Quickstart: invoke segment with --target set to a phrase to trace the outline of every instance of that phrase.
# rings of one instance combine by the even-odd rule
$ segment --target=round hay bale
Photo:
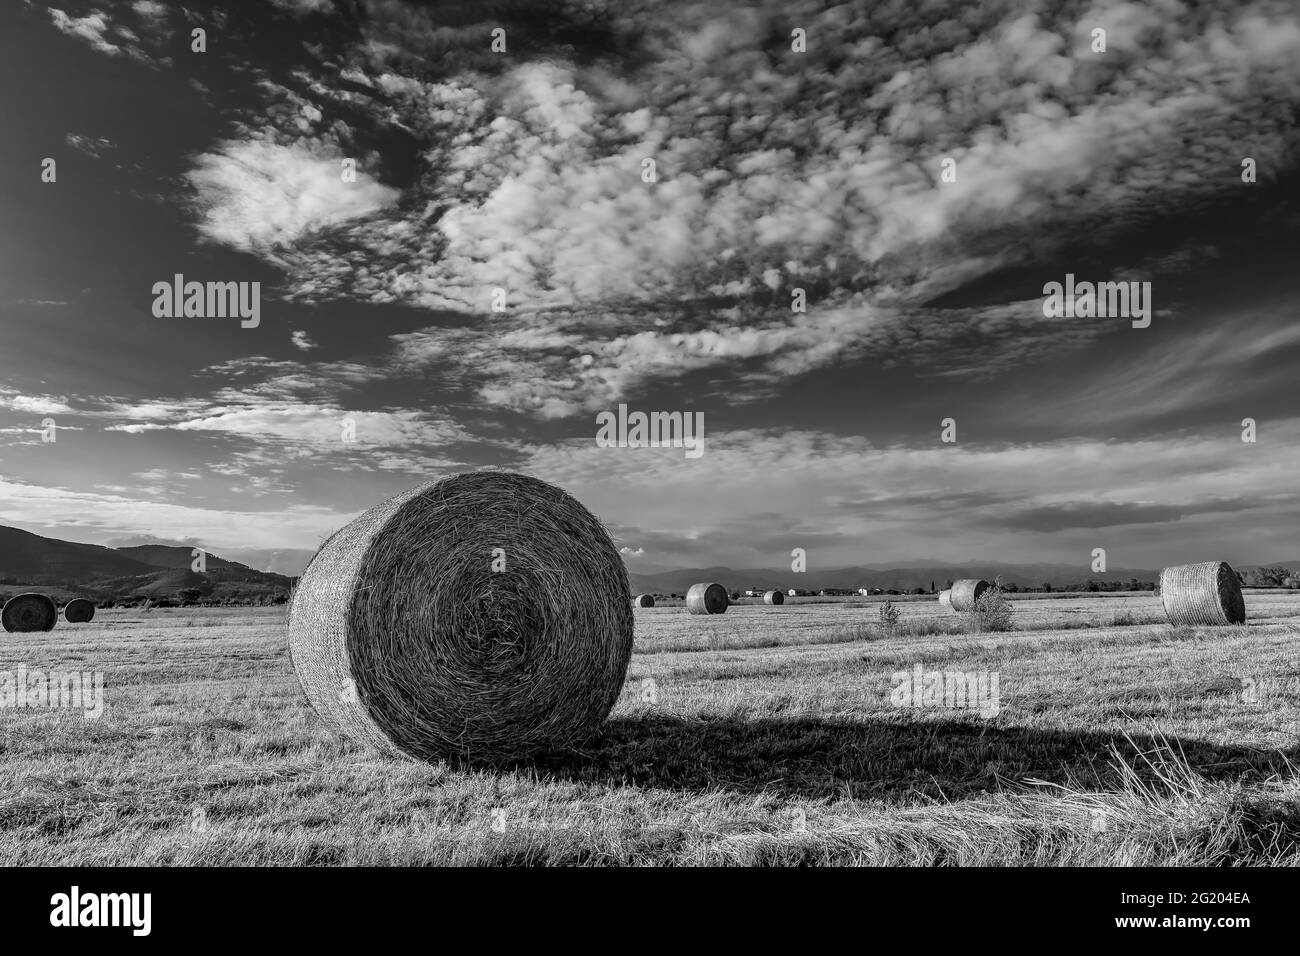
[[[764,593],[764,603],[768,605],[783,605],[785,602],[785,595],[780,590],[770,590]]]
[[[5,603],[0,614],[0,622],[6,632],[49,631],[53,629],[58,617],[58,611],[55,602],[46,595],[38,593],[22,593],[11,598]]]
[[[77,598],[68,602],[63,609],[64,620],[70,623],[82,623],[89,622],[93,619],[95,612],[95,605],[93,601],[83,598]]]
[[[639,594],[634,600],[634,607],[655,607],[655,600],[653,596],[649,594]]]
[[[941,606],[950,608],[952,604],[952,594],[951,589],[944,589],[939,592],[938,598],[938,602]]]
[[[453,756],[489,760],[519,757],[588,736],[606,719],[623,688],[633,644],[632,602],[624,563],[602,524],[573,497],[540,479],[504,471],[457,475],[415,487],[373,507],[328,538],[304,571],[296,587],[288,624],[291,660],[307,698],[327,725],[384,753],[431,760]]]
[[[1226,562],[1205,562],[1165,568],[1161,573],[1160,586],[1163,607],[1169,623],[1175,625],[1216,625],[1243,624],[1246,619],[1245,606],[1239,580],[1234,570]]]
[[[689,613],[696,614],[720,614],[725,613],[729,604],[729,598],[728,593],[724,587],[716,583],[698,583],[689,588],[686,598],[686,607]]]
[[[949,594],[950,605],[953,610],[960,612],[973,611],[980,595],[991,587],[988,581],[981,579],[964,579],[954,581]]]

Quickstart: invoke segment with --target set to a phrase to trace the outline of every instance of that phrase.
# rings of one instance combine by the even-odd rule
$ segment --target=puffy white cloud
[[[83,17],[71,17],[63,10],[50,7],[49,12],[55,27],[65,34],[75,36],[85,41],[99,52],[114,56],[119,55],[123,52],[118,46],[105,38],[111,24],[107,17],[102,11],[94,10]]]
[[[68,404],[66,396],[32,395],[23,394],[12,388],[0,388],[0,408],[5,408],[15,412],[36,415],[73,414],[75,410]]]
[[[303,143],[283,145],[267,140],[229,141],[200,156],[187,178],[197,193],[201,233],[210,239],[242,250],[271,252],[323,230],[375,213],[397,200],[398,191],[377,182],[363,170],[357,170],[356,182],[342,182],[342,156],[333,155]]]

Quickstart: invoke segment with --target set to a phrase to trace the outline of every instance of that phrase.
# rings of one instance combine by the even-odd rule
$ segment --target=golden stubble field
[[[878,630],[876,600],[733,606],[725,615],[694,618],[677,606],[636,610],[637,645],[624,694],[602,734],[579,748],[503,766],[425,765],[376,757],[332,736],[309,709],[290,670],[283,608],[99,611],[94,622],[37,634],[0,634],[0,677],[20,670],[102,672],[104,710],[95,720],[72,708],[0,707],[0,864],[38,864],[1040,864],[1299,864],[1300,594],[1247,592],[1249,625],[1236,628],[1172,628],[1151,594],[1016,600],[1014,631],[960,634],[961,618],[931,600],[899,602],[902,618],[892,635]],[[980,700],[964,699],[955,675],[969,675]]]

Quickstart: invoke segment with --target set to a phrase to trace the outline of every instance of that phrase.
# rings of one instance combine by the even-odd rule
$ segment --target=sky
[[[332,531],[391,493],[446,474],[492,467],[527,472],[562,486],[605,521],[633,571],[685,566],[782,567],[803,547],[810,568],[930,560],[1089,563],[1100,546],[1112,566],[1137,568],[1217,558],[1243,564],[1300,559],[1299,210],[1300,12],[1291,0],[818,3],[422,2],[411,0],[246,0],[238,4],[13,0],[0,5],[0,304],[0,523],[68,540],[115,544],[160,540],[231,549],[313,549]],[[705,450],[599,446],[596,415],[619,408],[703,415]],[[229,316],[156,316],[154,283],[186,281],[261,283],[257,326]],[[1075,280],[1150,284],[1150,325],[1122,316],[1047,316],[1045,287]]]

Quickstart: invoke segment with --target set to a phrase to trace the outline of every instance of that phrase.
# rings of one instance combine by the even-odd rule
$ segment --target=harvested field
[[[468,766],[426,765],[374,756],[330,734],[304,700],[289,666],[284,609],[101,611],[90,625],[9,638],[0,668],[103,672],[104,712],[94,721],[71,709],[2,708],[1,863],[13,864],[730,863],[997,864],[1300,862],[1300,790],[1295,779],[1300,673],[1293,650],[1300,633],[1300,594],[1248,591],[1247,627],[1179,628],[1150,621],[1161,609],[1151,594],[1015,601],[1015,631],[996,635],[923,634],[932,619],[958,617],[931,600],[903,602],[896,636],[879,635],[873,601],[732,607],[726,616],[691,617],[680,606],[637,611],[635,651],[624,692],[602,734],[581,746],[516,763]],[[918,699],[899,707],[896,693],[919,672],[998,676],[995,713]]]

